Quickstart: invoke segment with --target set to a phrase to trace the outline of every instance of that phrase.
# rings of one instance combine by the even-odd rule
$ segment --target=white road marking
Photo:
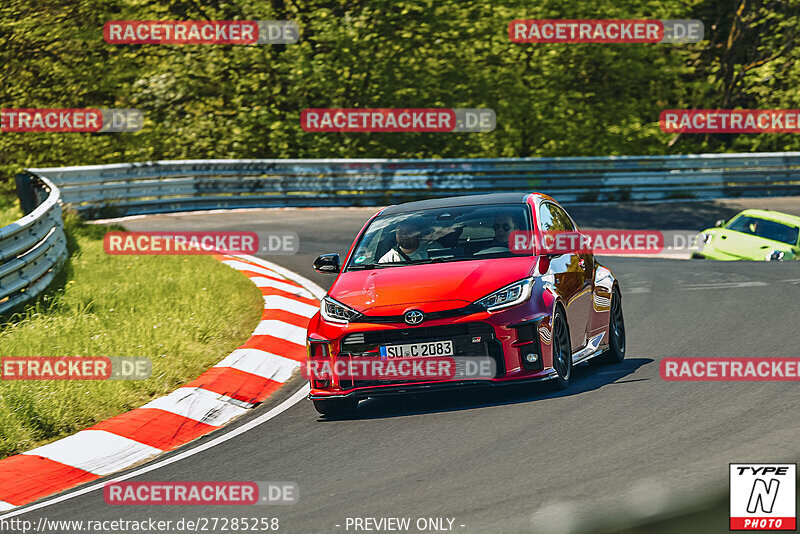
[[[647,287],[635,287],[627,289],[626,289],[622,292],[625,294],[633,294],[650,293],[651,289]]]
[[[309,318],[310,318],[319,311],[319,305],[311,305],[286,297],[275,295],[264,296],[264,308],[271,310],[284,310],[294,314]]]
[[[188,387],[182,387],[165,396],[160,397],[146,404],[141,408],[153,408],[163,410],[213,426],[222,426],[234,418],[245,413],[248,409],[228,402],[227,397],[211,391],[200,388]]]
[[[245,270],[262,274],[268,276],[280,276],[280,274],[272,271],[272,270],[247,263],[242,261],[234,260],[225,260],[221,262],[237,270],[243,271]]]
[[[247,349],[236,349],[231,354],[216,365],[215,367],[229,367],[279,382],[286,382],[292,374],[295,369],[300,366],[299,362],[261,350],[249,348]]]
[[[741,282],[723,282],[700,284],[691,284],[681,288],[683,290],[695,290],[718,289],[725,289],[747,287],[758,287],[767,286],[767,283],[760,281],[745,281]]]
[[[313,294],[307,290],[296,285],[284,282],[282,282],[262,277],[254,277],[250,279],[257,287],[262,288],[266,287],[278,289],[292,294],[298,296],[308,298],[313,298]]]
[[[161,450],[115,434],[100,430],[85,430],[75,434],[24,453],[24,455],[39,456],[70,466],[99,475],[104,475],[112,473],[155,455],[163,453]]]
[[[316,298],[321,300],[326,295],[326,291],[318,285],[310,280],[292,271],[274,263],[252,256],[235,256],[262,266],[283,276],[288,279],[298,283],[313,293]]]
[[[210,440],[203,444],[160,461],[156,461],[125,474],[103,482],[99,482],[59,496],[47,501],[19,508],[1,516],[5,519],[20,515],[56,504],[93,491],[100,490],[107,484],[121,482],[136,477],[190,457],[221,444],[238,436],[270,420],[305,398],[310,390],[309,385],[305,384],[289,398],[259,417],[239,427]]]
[[[256,328],[252,335],[267,335],[285,340],[305,347],[306,341],[307,331],[306,327],[300,327],[283,321],[273,320],[262,320]]]

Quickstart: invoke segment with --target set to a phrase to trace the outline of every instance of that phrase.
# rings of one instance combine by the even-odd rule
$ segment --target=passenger
[[[380,258],[378,263],[400,263],[423,259],[428,259],[428,250],[431,246],[430,242],[424,241],[421,238],[420,223],[414,219],[406,219],[399,222],[396,229],[396,245]]]

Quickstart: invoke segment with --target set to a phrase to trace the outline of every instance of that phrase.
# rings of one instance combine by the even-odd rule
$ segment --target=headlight
[[[693,248],[698,249],[703,247],[707,244],[711,242],[712,238],[712,234],[702,232],[696,235],[693,244]]]
[[[321,300],[321,315],[323,319],[329,322],[336,323],[345,324],[352,320],[360,314],[358,312],[331,298],[326,296]]]
[[[475,304],[480,306],[491,312],[517,305],[526,301],[530,296],[534,282],[534,278],[527,278],[511,284],[500,289],[475,302]]]
[[[785,259],[791,259],[791,255],[787,257],[787,253],[783,251],[775,250],[771,250],[765,257],[765,261],[782,261]]]

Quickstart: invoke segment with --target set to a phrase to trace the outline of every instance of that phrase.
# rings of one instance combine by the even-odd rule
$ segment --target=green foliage
[[[103,236],[109,227],[87,224],[70,213],[64,218],[71,252],[66,268],[64,285],[43,295],[0,325],[0,344],[4,356],[133,356],[150,358],[153,365],[151,379],[131,381],[0,381],[0,458],[22,451],[82,429],[120,413],[139,407],[155,397],[167,394],[196,377],[246,340],[261,319],[263,301],[261,293],[246,277],[209,256],[123,256],[106,254],[103,249]]]
[[[798,108],[800,72],[796,42],[800,0],[569,0],[481,2],[454,0],[233,0],[152,2],[148,0],[5,0],[0,7],[0,104],[4,107],[138,107],[146,113],[144,130],[131,134],[0,134],[0,180],[8,190],[15,171],[27,167],[188,158],[440,157],[553,156],[684,153],[701,151],[796,150],[800,145],[797,135],[779,134],[705,136],[664,134],[657,125],[661,109],[738,107]],[[491,107],[497,112],[498,130],[481,134],[400,134],[306,133],[299,127],[299,112],[308,107],[441,107]],[[514,44],[508,40],[508,22],[517,18],[699,18],[705,22],[707,40],[693,45]],[[103,23],[118,19],[159,20],[218,19],[295,20],[301,28],[300,43],[293,45],[107,45],[102,38]]]
[[[13,196],[9,194],[0,194],[0,228],[13,222],[21,218],[23,214],[20,208],[18,200]]]

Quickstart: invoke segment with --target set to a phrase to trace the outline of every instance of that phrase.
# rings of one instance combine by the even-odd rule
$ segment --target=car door
[[[567,320],[569,325],[572,350],[576,351],[585,345],[591,310],[591,299],[593,263],[593,256],[589,254],[581,254],[579,250],[560,250],[556,251],[565,253],[554,255],[550,262],[550,272],[555,278],[555,285],[565,300],[567,312]],[[545,201],[540,204],[538,216],[540,232],[575,232],[576,228],[572,221],[563,209],[551,202]]]

